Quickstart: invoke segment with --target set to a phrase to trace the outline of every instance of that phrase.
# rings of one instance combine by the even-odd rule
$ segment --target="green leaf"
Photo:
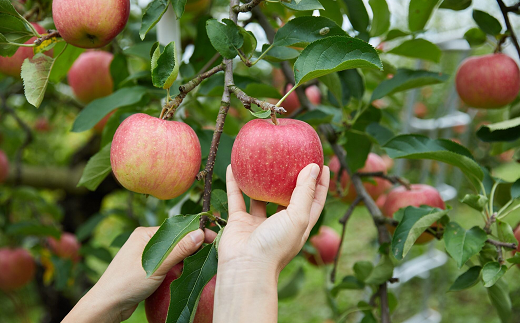
[[[350,130],[345,133],[347,141],[344,147],[347,153],[346,159],[349,166],[352,172],[355,172],[360,169],[364,167],[367,158],[372,146],[372,142],[368,135],[364,132],[355,130]]]
[[[375,49],[370,45],[359,39],[341,36],[333,36],[315,41],[307,46],[301,53],[294,65],[295,78],[297,86],[310,80],[330,73],[353,68],[373,68],[381,70],[383,66]]]
[[[448,213],[448,210],[443,210],[426,206],[422,206],[418,208],[411,206],[409,206],[404,209],[403,216],[395,230],[391,244],[391,249],[394,256],[397,260],[401,260],[405,257],[421,234],[430,227],[442,217]]]
[[[305,283],[305,272],[303,267],[300,267],[284,285],[278,289],[278,300],[281,300],[295,297],[302,289]]]
[[[254,112],[250,110],[249,111],[254,117],[262,119],[268,118],[271,114],[271,111],[267,110],[262,110],[255,112]]]
[[[516,199],[520,198],[520,179],[519,179],[515,181],[511,187],[511,197],[512,199]]]
[[[424,39],[411,39],[404,42],[387,52],[389,53],[406,57],[421,59],[439,63],[441,58],[442,52],[436,45]]]
[[[373,101],[395,93],[403,91],[428,85],[436,84],[444,82],[449,79],[449,75],[437,72],[432,72],[424,70],[415,70],[399,68],[393,78],[384,81],[379,84],[373,92],[370,101]]]
[[[366,280],[371,274],[375,266],[371,263],[373,262],[365,261],[359,261],[354,264],[353,268],[356,278],[362,282],[366,281]]]
[[[410,31],[415,32],[420,31],[424,29],[426,24],[430,18],[435,7],[440,0],[410,0],[409,10],[408,25]]]
[[[55,272],[54,277],[55,282],[54,289],[61,291],[66,289],[70,278],[72,273],[72,269],[73,265],[71,259],[63,259],[55,255],[51,255],[51,261],[54,267]]]
[[[0,0],[0,56],[12,56],[17,51],[18,47],[10,44],[11,43],[23,44],[32,37],[36,37],[39,36],[33,26],[17,12],[9,0]]]
[[[467,205],[480,212],[483,211],[486,206],[488,202],[488,198],[484,195],[476,194],[466,194],[462,200],[460,201],[463,203]]]
[[[472,13],[473,18],[479,27],[483,31],[488,34],[494,36],[498,35],[502,31],[502,27],[499,21],[491,15],[483,11],[477,10],[473,10],[473,15]]]
[[[372,9],[373,14],[373,18],[370,31],[370,36],[374,37],[382,35],[389,30],[390,26],[390,12],[386,0],[369,0],[369,3]]]
[[[484,283],[484,287],[490,287],[492,286],[505,274],[507,270],[507,266],[503,265],[499,265],[501,264],[497,262],[489,262],[484,265],[484,266],[482,270],[482,278]]]
[[[392,158],[423,159],[427,159],[439,161],[458,167],[468,178],[475,187],[480,189],[480,181],[484,179],[484,174],[481,168],[474,160],[470,152],[464,147],[450,140],[442,139],[433,139],[420,135],[400,135],[393,138],[383,146],[387,153]]]
[[[207,17],[201,17],[197,24],[197,32],[194,45],[195,45],[193,54],[190,58],[189,62],[193,67],[196,73],[200,71],[217,52],[209,40],[206,27],[206,22],[210,19]],[[222,58],[218,58],[215,62],[211,67],[221,63]],[[184,77],[188,77],[185,74]]]
[[[292,46],[303,47],[317,40],[332,36],[349,36],[343,29],[330,19],[323,17],[305,16],[292,19],[279,29],[275,35],[273,43],[276,46]]]
[[[364,32],[367,30],[369,23],[369,17],[364,4],[362,0],[343,0],[348,8],[347,15],[354,29],[360,32]]]
[[[289,2],[281,1],[281,4],[286,7],[293,10],[298,11],[320,10],[324,9],[324,8],[318,0],[292,0]]]
[[[503,242],[510,243],[518,244],[518,241],[515,236],[513,230],[509,224],[503,221],[497,219],[496,221],[497,229],[499,240]]]
[[[132,231],[126,231],[120,234],[115,238],[114,239],[110,245],[110,247],[112,247],[121,248],[126,242],[132,233]]]
[[[327,111],[322,109],[321,110],[319,106],[315,109],[307,112],[296,116],[296,119],[303,121],[311,125],[312,126],[317,126],[321,124],[324,124],[329,123],[333,120],[334,116]]]
[[[341,290],[360,290],[365,288],[365,284],[354,276],[350,275],[344,277],[340,283],[334,286],[331,290],[331,292],[332,296],[336,297]]]
[[[290,60],[294,59],[298,57],[300,53],[299,51],[293,48],[286,47],[280,46],[274,46],[262,57],[266,60],[273,62],[278,62]],[[269,46],[268,44],[264,44],[262,48],[262,52],[265,52]]]
[[[280,93],[276,88],[271,85],[266,84],[262,83],[249,83],[243,90],[247,95],[258,98],[272,98],[281,99],[282,97]]]
[[[108,175],[111,171],[110,152],[111,144],[108,144],[100,150],[100,151],[90,158],[86,165],[81,178],[77,186],[83,186],[90,190],[94,191]]]
[[[79,226],[75,233],[76,237],[79,241],[83,241],[89,237],[90,237],[92,233],[95,229],[106,217],[104,214],[98,214],[96,215],[89,218],[89,219]]]
[[[509,294],[508,287],[507,283],[503,280],[499,280],[492,286],[487,289],[488,295],[493,305],[496,309],[502,323],[512,323],[512,305],[511,300]]]
[[[344,5],[340,2],[342,1],[332,0],[319,0],[322,5],[324,8],[320,13],[320,17],[326,17],[334,21],[337,25],[342,26],[344,18],[343,13],[342,6]]]
[[[441,4],[439,8],[442,9],[449,9],[453,10],[458,11],[466,9],[472,4],[472,0],[444,0]]]
[[[161,53],[160,47],[158,41],[152,48],[152,50],[155,46],[151,59],[151,72],[153,84],[156,87],[164,89],[168,89],[172,86],[174,81],[176,80],[179,73],[179,59],[176,53],[175,43],[176,42],[172,41],[165,47],[163,52]]]
[[[80,254],[84,256],[92,256],[108,264],[112,261],[112,256],[110,252],[105,248],[101,247],[93,247],[89,245],[83,245],[80,250]]]
[[[156,25],[167,10],[170,2],[167,0],[154,0],[150,2],[144,10],[143,13],[142,21],[139,33],[141,40],[145,38],[147,33]]]
[[[464,37],[471,47],[476,47],[482,45],[486,42],[487,38],[486,34],[479,28],[470,28],[464,35]]]
[[[114,86],[114,90],[119,89],[123,83],[130,75],[128,69],[128,65],[127,56],[121,53],[119,53],[114,55],[114,57],[110,65],[110,73],[113,80]]]
[[[334,97],[338,102],[340,106],[341,109],[343,105],[342,103],[343,99],[343,89],[340,77],[339,77],[338,73],[330,73],[319,78],[319,79],[323,84],[327,86],[328,90],[334,95]]]
[[[245,54],[245,58],[250,59],[253,55],[255,52],[257,46],[257,42],[256,38],[252,32],[250,31],[246,31],[243,27],[239,26],[237,26],[244,40],[243,44],[241,48],[244,54]]]
[[[187,323],[191,322],[195,314],[199,298],[205,285],[214,277],[217,271],[217,253],[215,243],[205,247],[194,255],[185,259],[182,275],[171,283],[170,288],[171,293],[170,298],[170,303],[166,323]]]
[[[342,95],[341,104],[335,102],[336,97],[328,98],[331,99],[331,103],[340,107],[341,105],[346,106],[350,102],[351,98],[361,100],[364,94],[365,90],[365,81],[357,69],[351,69],[338,72],[337,73],[339,77],[342,90]]]
[[[520,253],[516,253],[513,257],[507,259],[508,262],[514,264],[520,264]]]
[[[398,29],[391,29],[387,34],[385,41],[389,41],[398,38],[408,36],[411,34]]]
[[[42,237],[50,236],[59,239],[61,235],[61,233],[59,229],[55,227],[51,226],[44,225],[40,223],[33,221],[27,221],[25,222],[20,222],[9,224],[6,228],[6,234],[10,235],[25,236],[44,236]]]
[[[185,10],[185,7],[187,0],[171,0],[172,5],[177,18],[178,19],[180,19],[182,16]]]
[[[150,240],[143,251],[142,260],[142,266],[149,278],[159,267],[177,244],[181,240],[189,233],[198,229],[200,220],[200,214],[198,214],[185,216],[181,215],[174,216],[165,220],[155,234]]]
[[[31,59],[26,59],[22,65],[22,69],[21,74],[23,81],[26,99],[29,103],[38,108],[43,100],[44,96],[49,80],[49,78],[55,59],[52,58],[42,53],[36,55]]]
[[[381,125],[380,123],[375,122],[370,124],[369,124],[366,129],[367,134],[375,139],[377,143],[381,146],[382,146],[387,143],[390,139],[394,137],[395,135],[391,130],[386,127]]]
[[[16,52],[20,47],[13,42],[12,42],[2,34],[0,32],[0,56],[6,56],[10,57],[16,53]],[[18,43],[23,43],[30,39],[30,36],[27,36],[23,38],[20,38]]]
[[[499,142],[503,141],[506,142],[513,141],[520,138],[520,117],[492,124],[486,125],[481,126],[477,132],[477,136],[483,141],[488,142]]]
[[[447,251],[450,255],[457,263],[458,267],[460,268],[473,256],[479,253],[484,246],[487,239],[487,235],[480,227],[476,226],[466,231],[456,222],[450,222],[446,228],[444,234],[444,239]]]
[[[51,71],[50,77],[50,81],[54,83],[60,82],[67,74],[71,67],[75,61],[85,50],[81,48],[75,47],[71,45],[64,42],[61,42],[55,45],[54,51],[55,55],[55,60],[54,65]]]
[[[365,282],[366,284],[375,285],[379,285],[384,283],[392,278],[394,266],[389,256],[383,254],[381,259],[377,266],[375,266],[370,275]]]
[[[223,19],[224,25],[215,19],[210,19],[206,21],[206,30],[211,43],[216,50],[224,57],[230,59],[234,58],[238,54],[237,50],[241,48],[244,43],[244,39],[237,26],[234,22],[229,19]]]
[[[80,132],[88,130],[94,126],[109,113],[116,109],[134,105],[142,101],[144,96],[146,95],[146,88],[139,86],[122,88],[108,96],[97,99],[91,102],[80,112],[75,121],[71,130],[73,132]]]
[[[228,212],[228,206],[227,195],[225,191],[220,189],[216,189],[211,192],[211,206],[217,211],[221,213],[224,212]]]
[[[449,291],[459,291],[467,289],[472,287],[478,283],[480,279],[480,273],[482,269],[482,267],[478,266],[473,266],[464,273],[459,276],[452,285],[449,289]]]

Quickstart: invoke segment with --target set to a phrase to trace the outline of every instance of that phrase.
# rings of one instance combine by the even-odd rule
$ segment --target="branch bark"
[[[243,104],[246,109],[251,110],[251,104],[255,104],[263,110],[266,111],[271,111],[271,118],[274,124],[278,124],[276,117],[276,113],[282,114],[288,112],[282,107],[278,107],[275,105],[265,101],[260,100],[256,98],[249,96],[239,88],[234,85],[230,85],[229,90],[234,93],[237,97]]]
[[[509,18],[508,15],[508,11],[509,13],[508,7],[504,4],[503,0],[497,0],[499,6],[503,16],[507,29],[510,34],[510,36],[520,58],[520,46],[518,42],[517,38],[515,34]]]
[[[248,12],[250,11],[263,1],[264,0],[251,0],[250,2],[246,3],[247,4],[233,6],[233,11],[238,14],[238,13],[243,12]]]

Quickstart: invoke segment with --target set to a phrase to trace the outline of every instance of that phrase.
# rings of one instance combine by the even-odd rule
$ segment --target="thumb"
[[[308,222],[312,204],[314,199],[317,179],[320,172],[320,167],[316,164],[313,163],[308,165],[299,172],[296,186],[292,194],[288,210],[289,214],[304,219]]]
[[[191,232],[187,235],[179,242],[157,270],[154,275],[160,276],[164,275],[172,268],[177,264],[183,261],[187,257],[188,257],[197,251],[202,244],[205,238],[204,233],[202,230],[199,229]]]

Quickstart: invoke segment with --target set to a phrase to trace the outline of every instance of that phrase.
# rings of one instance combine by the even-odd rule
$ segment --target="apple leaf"
[[[479,28],[470,28],[464,35],[464,39],[469,43],[470,47],[474,47],[482,45],[486,42],[487,38],[486,34]]]
[[[442,217],[448,213],[448,210],[443,210],[426,206],[422,206],[418,208],[412,206],[408,206],[403,211],[403,216],[398,225],[394,233],[391,244],[391,249],[394,256],[397,260],[402,260],[410,250],[421,234],[430,227]]]
[[[352,172],[355,172],[360,169],[364,167],[367,158],[371,150],[372,145],[372,141],[368,135],[364,131],[360,131],[351,129],[345,133],[347,141],[344,145],[344,147],[347,153],[346,159],[349,166]]]
[[[38,108],[43,100],[48,83],[52,68],[56,59],[48,56],[42,53],[36,55],[31,59],[26,59],[22,65],[21,76],[23,80],[25,95],[28,102],[37,108]]]
[[[113,260],[112,256],[109,250],[103,247],[94,247],[90,245],[85,245],[81,247],[80,251],[79,251],[81,255],[86,256],[91,256],[96,258],[108,264]]]
[[[324,9],[320,11],[320,17],[326,17],[334,21],[337,25],[342,26],[343,24],[344,18],[342,10],[343,5],[342,1],[330,0],[319,0],[322,5]]]
[[[459,276],[452,285],[449,289],[448,291],[459,291],[467,289],[472,287],[478,283],[480,279],[480,275],[482,268],[483,267],[477,266],[473,266],[464,273]]]
[[[509,292],[508,284],[503,280],[498,280],[495,284],[487,289],[488,295],[500,318],[502,323],[508,323],[512,322],[512,305],[510,297]]]
[[[369,17],[365,6],[362,0],[344,0],[347,7],[347,14],[348,18],[354,29],[360,32],[366,32],[369,24]]]
[[[292,46],[303,47],[317,40],[332,36],[348,36],[348,34],[339,26],[333,21],[325,17],[303,16],[291,20],[278,30],[274,38],[273,45],[278,46]]]
[[[14,42],[12,42],[2,34],[0,32],[0,56],[5,56],[9,57],[15,54],[16,52],[19,48]],[[27,38],[21,38],[20,40],[21,44],[31,38],[29,37],[25,37]]]
[[[520,117],[488,125],[484,125],[480,127],[476,134],[482,141],[489,142],[513,141],[520,138]]]
[[[483,11],[477,10],[473,10],[473,15],[472,13],[473,18],[479,27],[483,31],[487,34],[494,36],[498,35],[502,31],[502,27],[500,23],[496,18],[489,14]]]
[[[144,8],[141,26],[139,33],[141,40],[145,38],[147,33],[155,26],[162,17],[167,10],[170,2],[169,0],[154,0],[149,3],[145,9]]]
[[[220,189],[216,189],[211,192],[211,205],[216,211],[221,213],[224,212],[228,212],[228,204],[227,195],[225,191]]]
[[[317,126],[321,124],[323,124],[330,123],[333,119],[334,115],[325,110],[319,108],[321,107],[319,106],[315,109],[302,114],[298,114],[295,118],[299,120],[303,121],[311,125],[312,126]]]
[[[367,43],[359,39],[343,36],[333,36],[315,41],[308,45],[300,54],[294,65],[295,80],[297,85],[304,83],[312,79],[334,72],[356,68],[373,68],[382,70],[383,66],[375,49]]]
[[[146,94],[146,88],[139,86],[134,86],[120,89],[108,96],[97,99],[91,102],[78,114],[71,130],[71,132],[82,132],[90,129],[94,126],[109,113],[116,109],[133,105],[142,102],[142,101]]]
[[[113,80],[114,90],[119,89],[123,85],[125,80],[130,76],[128,69],[128,63],[127,56],[121,53],[117,53],[119,54],[115,54],[110,65],[110,73]]]
[[[330,93],[334,96],[334,98],[341,109],[343,109],[343,85],[340,78],[339,74],[336,72],[337,73],[332,73],[322,76],[319,78],[320,82],[324,84],[328,89]]]
[[[473,256],[479,253],[482,249],[487,239],[487,235],[480,227],[476,226],[467,231],[461,227],[457,222],[450,222],[446,228],[444,234],[444,239],[447,251],[450,255],[457,263],[459,268],[460,268]]]
[[[185,7],[187,0],[170,0],[172,4],[174,11],[176,15],[177,19],[180,19],[184,13]]]
[[[353,268],[355,275],[355,276],[358,280],[364,282],[369,277],[372,272],[375,266],[371,263],[373,262],[365,261],[359,261],[354,264]]]
[[[280,93],[276,88],[271,85],[262,83],[250,83],[244,88],[243,86],[243,91],[248,95],[253,97],[262,98],[270,98],[281,99],[282,97]]]
[[[250,110],[249,111],[254,117],[262,119],[268,118],[271,114],[271,111],[269,110],[262,110],[255,112],[254,112]]]
[[[480,166],[476,163],[468,149],[450,140],[442,139],[432,139],[425,136],[424,135],[398,135],[386,143],[383,147],[391,158],[424,159],[434,160],[446,163],[458,167],[467,177],[476,188],[480,189],[480,183],[484,178],[484,174]]]
[[[487,262],[482,269],[482,278],[484,283],[484,287],[490,287],[494,285],[506,272],[507,270],[507,266],[503,265],[499,265],[501,264],[497,262]]]
[[[292,0],[290,1],[281,1],[280,3],[286,7],[293,10],[298,11],[322,10],[324,9],[324,8],[318,0]]]
[[[199,214],[195,214],[193,215],[179,215],[168,218],[163,222],[155,234],[150,240],[143,251],[142,260],[142,265],[148,277],[149,277],[155,272],[178,243],[189,233],[198,229],[201,215]]]
[[[218,22],[216,19],[210,19],[206,21],[206,28],[208,36],[213,47],[224,57],[230,59],[234,58],[238,54],[237,50],[243,47],[244,42],[244,38],[236,24],[231,19],[222,19],[223,23]]]
[[[389,31],[386,36],[385,41],[389,41],[398,38],[405,37],[410,35],[410,33],[397,29],[393,29]]]
[[[79,226],[75,232],[76,238],[80,241],[84,241],[91,236],[94,231],[99,224],[108,217],[104,214],[102,213],[94,215],[88,218],[88,220],[83,223]]]
[[[369,0],[369,3],[372,9],[373,14],[372,25],[371,23],[370,34],[373,38],[374,37],[382,35],[389,30],[390,26],[390,12],[386,0]]]
[[[458,11],[466,9],[472,4],[472,0],[443,0],[439,8],[442,9],[450,9],[456,11]]]
[[[394,266],[389,256],[384,254],[381,259],[379,263],[374,267],[370,274],[365,281],[366,284],[377,285],[383,284],[391,278],[392,278]]]
[[[170,302],[166,323],[188,323],[192,322],[195,315],[199,299],[205,285],[214,277],[217,272],[218,261],[217,256],[216,244],[212,243],[203,248],[195,254],[185,259],[182,273],[180,277],[172,282],[170,286],[170,293],[171,291]]]
[[[104,146],[100,151],[90,158],[86,165],[81,178],[77,186],[83,186],[92,191],[96,189],[111,171],[110,152],[111,144],[107,144],[109,145]]]
[[[67,74],[74,62],[85,50],[71,45],[64,42],[61,42],[55,45],[54,52],[56,60],[50,74],[50,81],[56,83],[60,82]]]
[[[430,18],[435,7],[438,4],[439,0],[410,0],[409,10],[408,25],[410,31],[415,32],[423,30],[426,24]]]
[[[179,61],[175,46],[175,42],[171,41],[164,49],[162,53],[158,41],[153,45],[151,51],[151,71],[153,86],[164,89],[169,89],[173,84],[179,73]]]
[[[510,243],[518,244],[518,241],[515,236],[512,227],[506,222],[497,219],[496,222],[498,236],[499,240],[503,242]]]
[[[6,231],[5,231],[7,235],[20,236],[50,236],[59,239],[61,235],[60,230],[53,226],[44,225],[36,221],[24,221],[22,222],[18,222],[10,224],[6,227]]]
[[[299,267],[298,269],[286,283],[278,289],[278,300],[288,299],[296,296],[300,292],[303,287],[305,283],[305,272],[303,267]]]
[[[399,68],[393,78],[381,82],[375,89],[370,100],[373,101],[395,93],[423,86],[441,83],[446,81],[449,79],[449,75],[438,72],[432,72],[424,70],[414,70],[403,68]]]
[[[331,290],[331,295],[335,297],[336,297],[341,290],[361,290],[365,288],[365,284],[354,276],[352,275],[348,275],[343,278],[341,282],[334,286]]]
[[[424,39],[411,39],[404,42],[387,52],[388,53],[406,57],[421,59],[439,63],[442,53],[438,46]]]
[[[253,55],[255,52],[257,46],[257,42],[256,38],[252,32],[246,30],[242,27],[241,26],[237,26],[238,29],[244,40],[243,44],[241,48],[244,54],[245,54],[245,58],[250,59]]]
[[[10,0],[0,0],[0,56],[12,56],[18,48],[14,43],[23,44],[32,37],[37,37],[39,35],[31,24],[16,11]]]
[[[488,198],[484,195],[476,194],[466,194],[462,200],[460,201],[463,203],[467,205],[480,212],[483,211],[486,206],[488,202]]]
[[[507,259],[508,262],[514,264],[520,264],[520,253],[516,253],[513,257]]]
[[[279,62],[283,61],[292,60],[298,57],[300,53],[299,51],[293,48],[286,47],[280,46],[274,46],[264,55],[263,59],[273,62]],[[264,52],[268,49],[269,45],[268,44],[264,44],[262,48],[262,52]]]
[[[518,179],[512,184],[511,189],[511,197],[512,199],[516,199],[520,198],[520,179]]]

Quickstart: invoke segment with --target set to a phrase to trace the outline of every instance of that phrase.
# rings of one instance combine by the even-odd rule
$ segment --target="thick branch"
[[[492,239],[488,239],[486,242],[493,245],[497,247],[502,247],[507,248],[512,250],[516,250],[517,248],[517,244],[513,243],[509,243],[498,241]]]
[[[388,181],[393,184],[398,184],[404,186],[409,190],[411,189],[410,184],[407,180],[398,176],[394,175],[388,175],[383,172],[365,172],[363,173],[356,173],[361,177],[377,177],[382,178]]]
[[[520,58],[520,46],[517,39],[510,21],[508,15],[508,7],[504,4],[503,0],[497,0],[499,6],[503,16],[508,31],[519,56]]]
[[[226,63],[221,63],[220,65],[216,66],[208,71],[199,75],[187,83],[179,87],[180,93],[172,100],[165,105],[162,110],[160,118],[163,119],[170,119],[174,115],[175,111],[180,105],[188,93],[195,89],[202,81],[210,77],[218,72],[223,71],[226,67]]]
[[[260,100],[256,98],[249,96],[235,85],[230,85],[229,90],[234,93],[237,97],[243,104],[246,109],[251,110],[251,104],[255,104],[265,111],[271,111],[271,117],[274,124],[278,124],[275,113],[282,114],[288,112],[282,107],[278,107],[275,105],[265,101]]]
[[[251,0],[250,2],[246,3],[247,4],[233,6],[233,10],[235,13],[246,12],[252,11],[253,9],[254,8],[264,0]]]
[[[54,31],[50,31],[48,34],[44,35],[40,38],[36,39],[34,42],[37,46],[41,45],[44,41],[54,38],[61,37],[58,31],[56,30],[52,30]]]
[[[497,216],[497,212],[496,212],[494,213],[493,213],[486,223],[484,230],[487,234],[491,234],[492,230],[491,231],[491,226],[494,222],[495,223]]]

